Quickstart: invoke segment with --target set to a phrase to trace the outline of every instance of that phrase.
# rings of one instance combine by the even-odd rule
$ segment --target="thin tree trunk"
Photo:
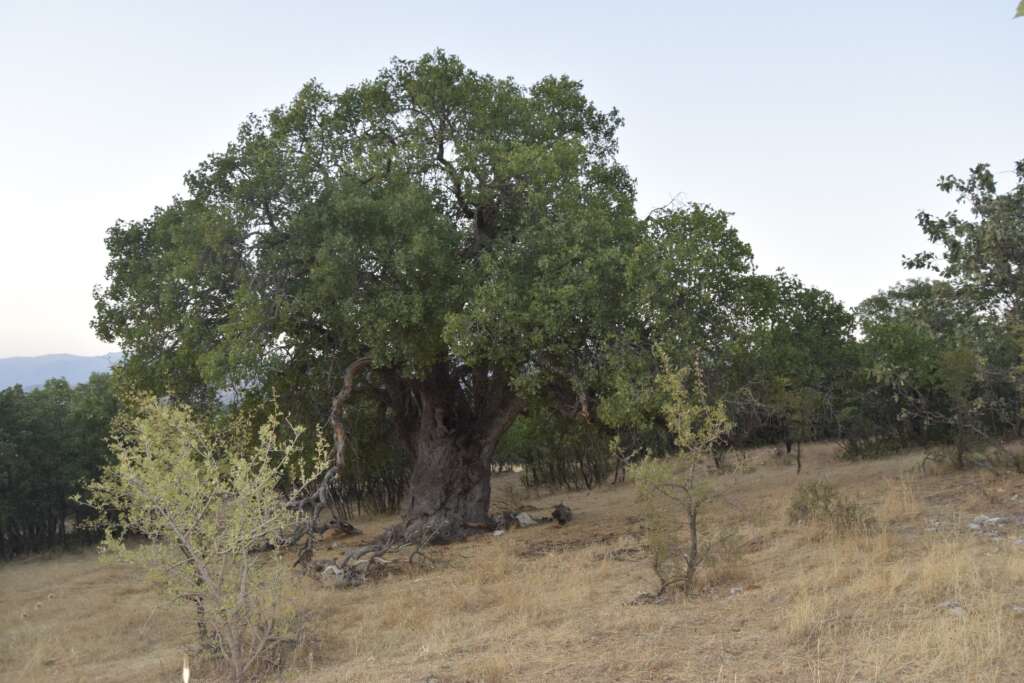
[[[957,464],[959,469],[965,469],[965,461],[964,456],[966,449],[964,435],[964,431],[961,414],[958,411],[956,419],[956,427],[957,431],[956,442],[956,450]]]
[[[687,594],[691,594],[694,587],[696,572],[700,562],[699,551],[698,518],[699,510],[699,506],[691,500],[688,505],[689,541],[689,545],[684,587]]]

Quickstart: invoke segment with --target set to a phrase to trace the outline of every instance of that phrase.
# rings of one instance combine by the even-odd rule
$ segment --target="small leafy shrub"
[[[642,505],[647,545],[650,551],[654,571],[659,581],[659,597],[674,587],[681,587],[686,592],[691,592],[695,585],[696,570],[704,562],[703,551],[706,545],[700,537],[699,512],[701,505],[714,494],[708,480],[695,478],[676,459],[656,459],[647,457],[630,466],[630,477],[636,482],[638,498]],[[686,537],[684,541],[684,520],[687,520]],[[680,484],[687,486],[684,490]]]
[[[151,398],[140,401],[116,421],[110,444],[115,460],[89,488],[89,502],[108,523],[101,547],[102,555],[137,567],[154,581],[169,600],[190,602],[195,606],[200,647],[223,658],[232,681],[249,680],[279,664],[284,644],[298,642],[302,620],[293,600],[294,578],[278,554],[299,519],[288,509],[277,489],[301,431],[288,429],[273,414],[260,430],[255,445],[242,436],[247,430],[236,424],[219,430],[186,408],[165,404]],[[144,537],[145,542],[126,544],[128,534]],[[326,457],[327,448],[320,448],[320,458]]]
[[[875,526],[876,520],[863,506],[839,494],[830,483],[822,481],[813,481],[800,484],[791,502],[788,512],[788,519],[791,524],[814,522],[826,525],[837,533],[845,533],[868,530]]]
[[[709,550],[706,539],[702,511],[715,495],[715,487],[707,476],[706,463],[711,459],[713,448],[731,428],[723,401],[713,402],[708,398],[699,360],[693,366],[676,370],[662,354],[663,371],[658,375],[657,381],[665,396],[662,412],[669,429],[674,436],[677,454],[660,460],[649,456],[629,467],[640,499],[644,505],[649,544],[652,551],[655,572],[660,582],[658,597],[677,586],[689,595],[695,590],[697,570],[707,561]],[[681,518],[685,519],[687,532],[683,541]]]

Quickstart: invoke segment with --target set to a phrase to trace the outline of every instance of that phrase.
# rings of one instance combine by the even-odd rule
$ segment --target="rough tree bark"
[[[355,377],[370,367],[371,361],[370,357],[361,357],[352,362],[347,368],[344,374],[342,388],[332,401],[329,419],[333,428],[335,445],[335,466],[340,469],[344,464],[345,452],[348,440],[345,422],[347,403],[354,390]]]
[[[457,540],[474,531],[490,528],[492,521],[489,515],[491,462],[499,439],[523,408],[522,402],[514,396],[503,373],[438,364],[423,377],[411,380],[388,368],[371,369],[369,358],[359,358],[347,367],[342,388],[332,402],[331,419],[335,437],[335,467],[340,468],[344,462],[348,438],[345,422],[345,405],[356,389],[356,379],[367,370],[373,378],[364,386],[387,404],[398,436],[413,459],[413,468],[401,532],[406,542],[419,543],[426,537],[437,543]]]
[[[493,378],[494,386],[479,392],[478,401],[452,400],[450,391],[438,392],[436,386],[429,383],[420,387],[418,420],[414,430],[407,435],[414,462],[405,517],[405,535],[412,542],[429,535],[439,543],[460,539],[472,531],[491,528],[492,521],[489,515],[491,462],[499,439],[522,409],[522,403],[512,395],[500,377]]]
[[[490,499],[490,458],[478,444],[461,445],[450,436],[433,433],[418,435],[413,473],[410,482],[409,500],[405,515],[406,535],[413,537],[429,534],[436,535],[439,540],[452,540],[465,535],[467,529],[487,528],[490,523],[489,513]]]

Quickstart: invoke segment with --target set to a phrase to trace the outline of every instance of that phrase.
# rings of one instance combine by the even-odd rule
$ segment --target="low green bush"
[[[813,481],[800,484],[791,501],[788,511],[788,519],[791,524],[815,522],[825,525],[837,533],[845,533],[870,530],[876,525],[876,520],[862,505],[839,494],[833,485],[824,481]]]

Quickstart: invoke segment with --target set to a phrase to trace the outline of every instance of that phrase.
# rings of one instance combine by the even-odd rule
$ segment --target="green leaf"
[[[1021,1],[1018,5],[1015,16],[1017,18],[1024,16],[1024,0]]]

